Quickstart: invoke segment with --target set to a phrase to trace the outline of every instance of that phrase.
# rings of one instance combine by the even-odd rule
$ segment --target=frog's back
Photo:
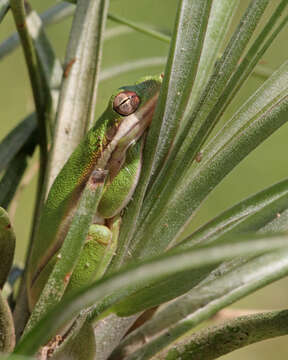
[[[39,224],[30,262],[30,283],[41,270],[44,265],[60,246],[66,234],[72,217],[74,213],[73,210],[77,205],[79,199],[83,188],[100,154],[100,144],[105,133],[105,118],[98,126],[91,129],[83,140],[74,151],[56,178],[50,190]]]

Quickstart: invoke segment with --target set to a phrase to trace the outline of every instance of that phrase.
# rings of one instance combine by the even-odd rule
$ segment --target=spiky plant
[[[99,80],[103,74],[99,70],[101,61],[105,23],[107,17],[170,44],[159,100],[146,138],[141,176],[133,198],[123,214],[117,250],[110,266],[101,279],[69,296],[62,298],[67,273],[73,270],[83,241],[74,235],[85,231],[85,221],[77,223],[83,211],[91,217],[91,210],[83,200],[62,247],[66,253],[57,263],[46,284],[41,301],[30,314],[27,306],[24,268],[24,277],[17,295],[13,319],[3,290],[0,301],[0,351],[10,353],[9,359],[29,358],[37,354],[43,359],[47,356],[57,359],[214,359],[235,349],[265,339],[287,334],[287,310],[257,313],[234,318],[223,324],[191,332],[199,324],[215,315],[221,309],[260,288],[288,274],[288,180],[281,181],[237,204],[183,238],[182,234],[194,214],[208,195],[244,158],[288,120],[288,61],[284,62],[274,73],[266,74],[267,80],[213,133],[215,127],[252,72],[264,70],[256,65],[288,21],[287,0],[252,0],[232,33],[229,25],[240,0],[179,0],[171,39],[157,30],[108,14],[109,0],[78,0],[77,6],[61,2],[40,17],[25,0],[0,0],[0,20],[12,12],[22,46],[30,78],[36,111],[24,119],[0,144],[0,169],[3,173],[0,185],[0,204],[6,209],[13,198],[27,166],[27,159],[38,145],[40,150],[40,166],[37,198],[33,223],[35,229],[47,188],[93,121]],[[44,26],[72,14],[73,21],[63,67],[57,58],[45,34]],[[5,284],[13,258],[14,235],[7,213],[1,209],[0,223],[1,227],[1,287]],[[2,44],[0,50],[2,57],[19,43],[15,35]],[[142,60],[131,67],[149,63]]]

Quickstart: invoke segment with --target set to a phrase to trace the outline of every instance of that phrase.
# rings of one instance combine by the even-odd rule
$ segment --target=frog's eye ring
[[[129,115],[135,112],[138,108],[140,103],[140,99],[138,95],[135,92],[131,91],[123,91],[116,95],[113,102],[113,109],[118,113],[125,116]]]

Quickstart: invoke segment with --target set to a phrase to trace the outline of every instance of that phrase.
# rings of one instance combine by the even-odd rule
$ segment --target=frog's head
[[[162,81],[162,75],[157,76],[142,78],[134,85],[121,87],[111,98],[109,106],[113,113],[111,119],[115,125],[111,128],[114,137],[116,133],[118,146],[123,144],[123,148],[128,146],[133,142],[137,141],[149,125],[152,119],[157,102]]]
[[[119,171],[125,159],[125,155],[128,148],[138,140],[143,134],[151,122],[157,102],[162,81],[162,76],[159,76],[142,78],[134,85],[122,87],[111,97],[106,114],[109,114],[109,122],[108,129],[105,135],[108,152],[110,158],[108,167],[111,180],[115,177]]]
[[[162,75],[158,76],[151,77],[151,76],[142,78],[137,81],[135,85],[128,86],[124,86],[118,89],[117,93],[112,96],[111,100],[111,104],[115,113],[122,116],[128,116],[136,112],[143,115],[146,113],[148,106],[149,108],[153,107],[153,111],[154,110],[162,82]],[[144,110],[146,107],[146,111]]]

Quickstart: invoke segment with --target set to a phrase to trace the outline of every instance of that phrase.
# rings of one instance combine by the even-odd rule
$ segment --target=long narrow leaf
[[[134,200],[130,204],[123,220],[122,226],[120,234],[117,255],[114,260],[112,268],[119,267],[127,253],[127,249],[133,234],[142,202],[148,183],[149,179],[153,173],[162,163],[167,155],[175,137],[178,126],[185,111],[193,84],[201,53],[202,45],[209,16],[211,5],[211,0],[202,0],[197,2],[189,0],[181,0],[179,3],[176,17],[174,34],[171,40],[170,51],[165,70],[165,74],[153,120],[147,137],[143,161],[143,169],[141,178],[134,196]]]
[[[220,264],[216,263],[206,267],[202,267],[170,276],[168,277],[160,278],[149,283],[143,283],[135,289],[133,293],[122,300],[114,304],[109,310],[109,312],[114,312],[119,316],[126,317],[154,307],[162,304],[188,292],[191,291],[201,283],[216,279],[225,273],[232,270],[239,265],[239,260],[233,260]],[[94,316],[97,316],[97,311],[98,310],[97,306],[94,312]],[[245,260],[240,260],[241,265]],[[247,241],[247,237],[242,240]],[[239,242],[239,237],[236,241]],[[233,243],[231,240],[229,244]]]
[[[169,344],[193,328],[198,324],[209,318],[222,308],[250,293],[288,274],[288,252],[286,251],[278,251],[258,257],[219,278],[208,283],[201,284],[187,294],[183,296],[166,307],[140,328],[125,339],[121,348],[126,354],[126,358],[130,360],[149,359]],[[156,334],[165,328],[165,331],[142,347],[128,356],[124,346],[139,340]]]
[[[111,276],[103,278],[92,285],[78,291],[70,296],[47,313],[19,343],[15,351],[16,354],[31,355],[35,353],[41,345],[45,344],[53,335],[58,328],[73,319],[81,310],[90,306],[111,293],[119,290],[128,289],[144,281],[148,281],[158,276],[167,276],[190,269],[197,268],[222,261],[236,256],[240,256],[261,254],[281,248],[283,253],[285,248],[288,246],[287,237],[283,236],[271,240],[271,238],[264,238],[237,244],[214,247],[193,251],[189,250],[183,253],[157,258],[146,263],[123,270]],[[278,266],[284,268],[283,263],[278,262]]]
[[[183,251],[189,249],[209,244],[218,244],[222,241],[230,242],[231,236],[239,233],[256,231],[260,229],[260,234],[265,234],[274,232],[286,231],[288,227],[288,223],[287,219],[288,213],[288,198],[288,179],[283,181],[248,198],[206,224],[171,250]],[[111,309],[121,316],[128,316],[137,312],[142,311],[170,300],[188,291],[201,281],[214,267],[195,270],[167,278],[155,280],[154,282],[145,285],[143,289],[139,289]]]
[[[164,250],[175,236],[180,233],[183,228],[200,204],[213,188],[246,156],[262,142],[287,121],[288,97],[287,93],[288,67],[288,62],[285,62],[242,107],[238,112],[203,150],[203,157],[201,161],[196,167],[191,169],[191,173],[188,172],[174,192],[172,198],[163,209],[161,205],[161,198],[149,215],[137,233],[135,242],[139,243],[136,256],[148,256]]]
[[[159,169],[168,153],[174,139],[178,127],[185,112],[198,67],[212,3],[212,1],[206,0],[197,1],[183,0],[179,5],[169,54],[159,101],[155,113],[155,119],[162,118],[162,122],[153,121],[147,140],[147,147],[149,151],[147,158],[154,154],[153,166],[151,170],[152,174]]]
[[[220,240],[230,234],[256,231],[261,229],[261,233],[266,232],[268,224],[275,221],[279,222],[281,217],[281,213],[288,208],[288,180],[286,179],[244,200],[221,214],[208,223],[204,225],[174,248],[183,250],[198,244],[205,244]],[[281,232],[281,227],[272,226],[277,232]],[[269,228],[271,232],[272,232],[272,228]],[[281,220],[283,223],[283,216]]]
[[[157,206],[156,197],[162,202],[161,208],[167,202],[174,190],[175,186],[180,187],[179,182],[183,177],[187,169],[194,160],[208,134],[209,134],[216,118],[213,114],[214,107],[216,106],[222,93],[226,86],[229,79],[235,70],[240,59],[243,54],[250,39],[269,1],[256,0],[251,2],[250,5],[246,11],[219,61],[215,64],[214,71],[207,84],[186,126],[182,129],[180,134],[167,162],[166,166],[158,176],[158,178],[146,198],[143,206],[141,220],[145,217],[152,207]]]
[[[238,6],[239,2],[238,0],[217,0],[212,2],[211,12],[205,37],[199,65],[192,93],[191,91],[188,107],[185,113],[189,114],[198,100],[209,78],[212,74],[214,67],[224,44],[226,37],[226,35],[230,28],[230,24],[233,18],[233,16]],[[188,119],[187,115],[181,124],[182,127],[184,127]]]

